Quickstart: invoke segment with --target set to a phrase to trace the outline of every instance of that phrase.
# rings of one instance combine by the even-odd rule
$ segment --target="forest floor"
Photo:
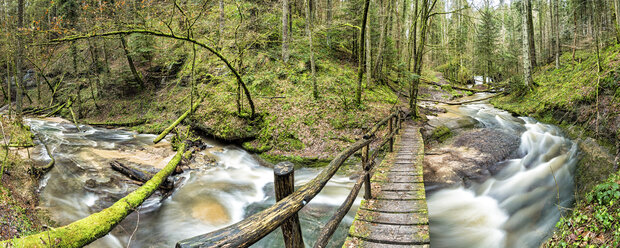
[[[524,92],[513,92],[508,95],[495,98],[491,102],[495,106],[523,116],[533,116],[541,121],[558,125],[574,140],[578,142],[581,153],[575,175],[576,186],[575,193],[576,200],[575,207],[563,217],[557,225],[558,229],[544,247],[573,247],[600,246],[617,247],[620,243],[620,225],[617,220],[620,216],[620,185],[620,171],[618,170],[620,133],[620,45],[609,47],[601,52],[601,72],[598,71],[596,52],[592,51],[577,51],[574,60],[571,53],[564,53],[561,59],[561,67],[556,70],[553,63],[541,67],[534,73],[534,80],[538,85]]]

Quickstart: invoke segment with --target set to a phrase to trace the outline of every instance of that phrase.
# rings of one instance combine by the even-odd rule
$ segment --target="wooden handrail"
[[[205,234],[197,236],[178,242],[175,247],[247,247],[253,244],[277,228],[287,219],[299,211],[318,194],[328,181],[337,171],[347,158],[363,147],[371,143],[373,139],[361,139],[340,153],[319,175],[287,197],[268,208],[245,219],[230,226]]]
[[[315,197],[338,170],[347,158],[361,149],[369,146],[375,139],[375,133],[390,120],[397,119],[391,122],[391,132],[385,135],[384,140],[378,148],[382,147],[393,139],[400,127],[401,110],[397,110],[377,123],[359,140],[338,154],[321,173],[296,191],[270,207],[228,227],[180,241],[175,246],[179,248],[194,247],[248,247],[264,237],[280,226],[288,219],[293,216]],[[365,171],[357,181],[347,198],[322,232],[329,239],[342,219],[347,213],[365,181],[369,185],[367,180],[373,163],[370,159],[374,160],[377,156],[376,148],[371,157],[368,150],[362,159],[365,163]]]

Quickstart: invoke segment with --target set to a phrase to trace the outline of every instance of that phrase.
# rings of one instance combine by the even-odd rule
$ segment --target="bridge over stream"
[[[326,247],[336,229],[355,201],[358,194],[364,185],[364,199],[358,210],[343,247],[429,247],[430,242],[428,220],[428,215],[423,178],[422,162],[424,154],[424,145],[418,126],[409,118],[407,113],[398,109],[372,126],[359,140],[342,151],[313,179],[294,191],[294,173],[292,164],[280,163],[274,167],[274,185],[277,201],[274,205],[230,226],[178,242],[176,247],[248,247],[280,227],[284,236],[284,243],[287,248],[304,247],[298,212],[317,195],[345,161],[352,155],[361,151],[361,172],[349,195],[322,229],[316,241],[309,241],[317,248]],[[387,152],[381,163],[375,167],[378,156]]]
[[[382,162],[376,169],[371,179],[372,193],[372,199],[365,200],[358,210],[355,220],[350,229],[349,235],[343,247],[430,247],[428,215],[423,178],[422,162],[424,153],[423,141],[418,127],[408,120],[404,125],[402,135],[396,138],[395,151],[387,155]]]

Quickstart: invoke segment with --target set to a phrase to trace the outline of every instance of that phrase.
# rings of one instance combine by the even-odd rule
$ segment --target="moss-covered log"
[[[164,181],[175,169],[181,160],[185,149],[185,144],[182,142],[177,153],[167,165],[150,180],[142,186],[125,197],[116,202],[110,207],[68,225],[17,239],[9,240],[0,242],[0,247],[82,247],[108,234],[112,229],[146,200]]]
[[[107,122],[85,122],[86,124],[94,126],[101,126],[120,127],[130,127],[134,126],[141,125],[147,122],[147,119],[139,119],[137,120],[132,121],[128,121],[122,122],[123,121],[117,122],[111,122],[113,121]]]
[[[167,128],[157,137],[153,140],[153,143],[158,143],[179,124],[192,113],[195,111],[204,99],[204,95],[203,97],[201,97],[199,101],[195,103],[194,104],[190,110],[188,110],[182,115],[172,124]]]

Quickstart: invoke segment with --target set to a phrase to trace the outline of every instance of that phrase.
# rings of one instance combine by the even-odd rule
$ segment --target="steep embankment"
[[[145,88],[140,90],[129,69],[127,60],[117,38],[98,38],[77,41],[78,74],[74,76],[71,56],[53,55],[52,63],[44,73],[52,84],[62,81],[55,97],[59,103],[70,97],[75,97],[73,108],[81,123],[127,123],[138,124],[131,129],[146,133],[158,133],[169,125],[204,94],[205,99],[196,112],[182,124],[186,127],[190,126],[206,135],[228,142],[241,145],[247,150],[262,153],[264,158],[276,161],[285,159],[308,164],[325,161],[361,136],[363,128],[387,115],[392,107],[401,103],[390,87],[380,83],[363,84],[362,103],[359,107],[354,103],[357,84],[357,54],[354,40],[357,35],[345,20],[334,20],[330,28],[323,25],[315,25],[314,49],[316,61],[316,81],[319,99],[314,99],[308,39],[304,30],[305,22],[301,16],[293,15],[289,62],[282,61],[280,3],[241,1],[239,6],[225,5],[225,22],[221,42],[216,45],[210,38],[215,37],[212,24],[218,22],[219,15],[211,14],[201,17],[194,27],[194,35],[201,42],[221,48],[217,50],[231,62],[246,83],[255,106],[258,117],[252,121],[249,117],[249,107],[245,94],[241,92],[240,107],[242,111],[238,113],[238,86],[236,78],[226,65],[206,49],[196,46],[195,62],[191,43],[173,39],[136,34],[126,36],[129,52],[145,82]],[[52,95],[49,88],[44,85],[29,91],[34,106],[42,107],[47,106]],[[166,18],[145,19],[145,26],[153,30],[169,30],[158,20]],[[91,62],[92,54],[102,50],[106,53],[105,61]],[[70,110],[63,110],[61,115],[71,120]],[[68,49],[70,43],[61,43],[60,48]],[[93,73],[92,67],[105,64]],[[194,98],[189,97],[194,85]],[[245,17],[239,17],[242,11]]]
[[[552,63],[542,67],[534,74],[534,80],[538,85],[526,92],[513,91],[508,95],[491,100],[495,106],[520,115],[533,116],[542,121],[555,124],[563,128],[579,145],[581,156],[575,176],[576,186],[576,206],[572,212],[558,223],[559,229],[546,246],[569,245],[577,246],[586,244],[599,245],[605,244],[616,247],[620,241],[620,234],[617,220],[620,216],[620,210],[617,203],[620,199],[618,173],[620,130],[620,44],[606,48],[600,55],[601,70],[599,73],[596,53],[583,51],[577,52],[574,61],[570,53],[565,53],[561,58],[561,67],[557,70]]]

